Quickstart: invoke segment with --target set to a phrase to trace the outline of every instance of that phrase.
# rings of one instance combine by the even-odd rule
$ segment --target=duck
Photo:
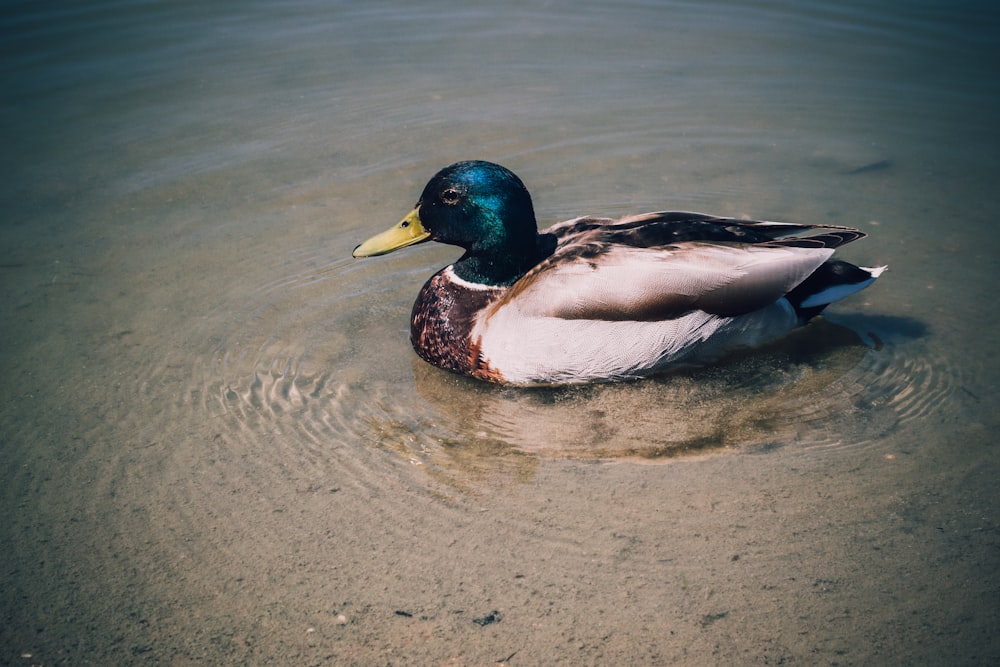
[[[867,235],[851,227],[741,219],[680,211],[662,211],[612,218],[581,216],[539,230],[529,190],[511,170],[490,161],[459,161],[438,171],[428,182],[413,209],[397,224],[355,246],[353,258],[373,257],[432,240],[464,249],[462,256],[430,277],[419,292],[410,316],[410,340],[418,357],[450,372],[501,385],[550,386],[633,380],[694,364],[710,363],[737,349],[754,348],[777,339],[814,318],[830,304],[870,286],[887,267],[865,268],[832,257],[837,248]]]

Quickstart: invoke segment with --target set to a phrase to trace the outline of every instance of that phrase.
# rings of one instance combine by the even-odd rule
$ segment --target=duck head
[[[436,173],[425,187],[414,209],[392,228],[367,240],[354,249],[353,257],[366,257],[379,255],[429,240],[462,247],[466,252],[454,265],[455,272],[463,279],[471,282],[499,286],[512,284],[538,261],[537,244],[538,234],[531,198],[522,181],[507,168],[485,161],[466,161],[453,164]]]

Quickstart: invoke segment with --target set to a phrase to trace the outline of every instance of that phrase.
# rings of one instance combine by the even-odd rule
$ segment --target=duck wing
[[[826,230],[844,235],[838,245],[865,237],[865,233],[853,227],[751,220],[682,211],[660,211],[615,219],[584,216],[555,224],[541,233],[554,235],[560,247],[592,242],[617,243],[638,247],[657,247],[685,241],[702,241],[762,243],[805,231]]]
[[[648,321],[671,319],[697,309],[718,316],[730,317],[752,312],[780,299],[830,258],[836,247],[864,235],[853,228],[823,228],[825,232],[814,236],[781,238],[817,226],[740,220],[688,213],[656,213],[613,221],[591,218],[574,219],[545,230],[558,238],[557,249],[515,284],[493,308],[514,305],[525,316],[579,320]]]

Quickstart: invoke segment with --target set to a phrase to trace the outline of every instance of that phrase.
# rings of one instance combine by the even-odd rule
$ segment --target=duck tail
[[[806,322],[820,313],[827,305],[864,289],[874,282],[888,268],[884,266],[871,268],[858,266],[839,260],[832,260],[823,264],[807,278],[785,296],[798,314],[801,324]]]

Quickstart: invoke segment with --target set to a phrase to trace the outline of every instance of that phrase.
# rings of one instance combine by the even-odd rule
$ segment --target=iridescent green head
[[[537,228],[530,195],[521,180],[509,170],[499,165],[483,161],[466,161],[453,164],[436,173],[425,187],[413,211],[393,228],[366,241],[354,250],[355,258],[387,253],[399,248],[429,240],[462,247],[467,251],[455,265],[455,272],[464,280],[491,285],[510,285],[537,262]]]

